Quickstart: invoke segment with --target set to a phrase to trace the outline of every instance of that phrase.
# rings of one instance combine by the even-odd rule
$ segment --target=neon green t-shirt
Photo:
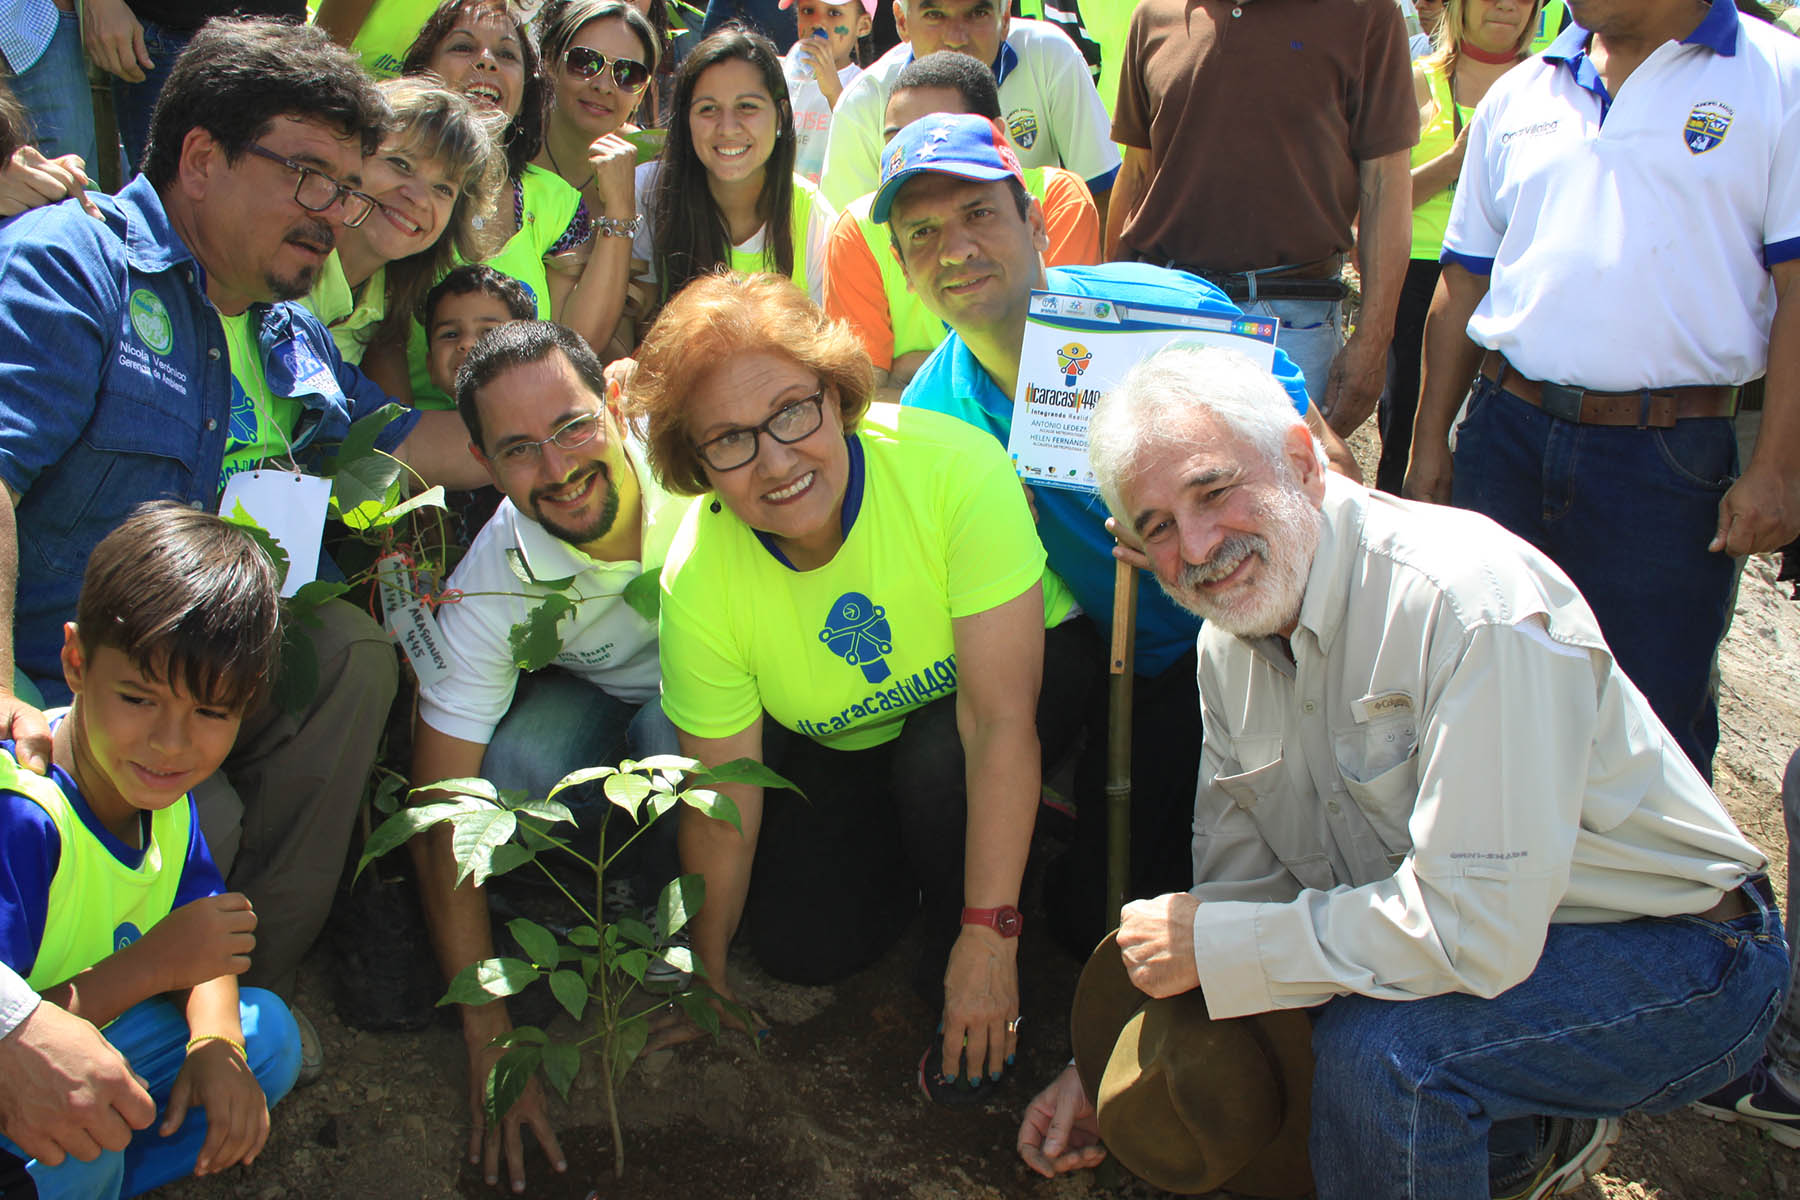
[[[405,54],[417,38],[424,24],[438,6],[438,0],[375,0],[362,26],[349,47],[359,55],[366,70],[378,81],[399,77]]]
[[[249,310],[235,316],[220,316],[226,336],[232,380],[232,400],[221,475],[221,486],[234,475],[259,467],[267,459],[288,457],[288,445],[284,431],[293,429],[302,406],[297,398],[275,396],[267,386],[255,327]]]
[[[782,563],[732,511],[698,503],[686,515],[663,568],[659,638],[664,709],[675,725],[699,737],[718,738],[741,732],[766,710],[778,723],[835,749],[861,749],[896,738],[908,713],[957,689],[957,665],[951,621],[997,607],[1027,591],[1044,573],[1045,556],[1012,465],[1000,444],[984,432],[936,412],[876,404],[853,436],[851,479],[844,500],[851,521],[840,550],[825,566],[800,572]]]

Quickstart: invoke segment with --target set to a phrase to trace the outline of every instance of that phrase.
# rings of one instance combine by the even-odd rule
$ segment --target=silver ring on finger
[[[1015,1017],[1008,1021],[1006,1026],[1008,1034],[1016,1034],[1019,1030],[1023,1022],[1023,1017]]]

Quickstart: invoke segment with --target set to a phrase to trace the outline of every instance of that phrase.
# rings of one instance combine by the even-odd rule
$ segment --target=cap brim
[[[895,174],[880,186],[871,207],[871,217],[878,225],[888,222],[892,204],[899,190],[913,177],[926,173],[938,173],[978,182],[988,182],[1019,177],[1006,167],[950,161],[940,161],[908,167]]]

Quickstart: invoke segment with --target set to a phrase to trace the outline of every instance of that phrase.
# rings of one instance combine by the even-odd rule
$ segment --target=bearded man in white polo
[[[1212,1022],[1302,1008],[1312,1020],[1311,1163],[1318,1197],[1538,1197],[1571,1190],[1606,1161],[1624,1111],[1671,1109],[1729,1081],[1755,1056],[1778,1007],[1788,962],[1760,851],[1747,842],[1612,657],[1586,602],[1550,559],[1481,515],[1392,499],[1325,472],[1314,440],[1267,372],[1229,351],[1179,349],[1141,363],[1095,411],[1089,453],[1128,560],[1151,568],[1171,596],[1203,617],[1198,674],[1205,738],[1194,822],[1194,889],[1126,905],[1117,941],[1129,979],[1149,998],[1201,993]],[[1072,1067],[1032,1103],[1019,1137],[1020,1154],[1044,1175],[1094,1163],[1105,1126]]]

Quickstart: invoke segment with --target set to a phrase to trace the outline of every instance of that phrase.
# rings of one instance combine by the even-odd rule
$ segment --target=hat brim
[[[1231,1191],[1259,1197],[1302,1196],[1314,1188],[1307,1145],[1310,1128],[1310,1101],[1313,1065],[1310,1021],[1302,1011],[1276,1011],[1243,1018],[1263,1047],[1278,1076],[1283,1095],[1281,1124],[1272,1140],[1224,1185]],[[1134,986],[1125,967],[1115,931],[1101,940],[1080,974],[1071,1009],[1071,1040],[1076,1066],[1087,1097],[1099,1097],[1101,1081],[1121,1030],[1133,1014],[1151,998]]]
[[[885,224],[889,219],[892,204],[900,189],[913,178],[923,173],[938,173],[976,182],[990,182],[1019,177],[1006,167],[946,160],[940,160],[907,167],[892,176],[881,185],[871,206],[871,217],[878,224]]]

